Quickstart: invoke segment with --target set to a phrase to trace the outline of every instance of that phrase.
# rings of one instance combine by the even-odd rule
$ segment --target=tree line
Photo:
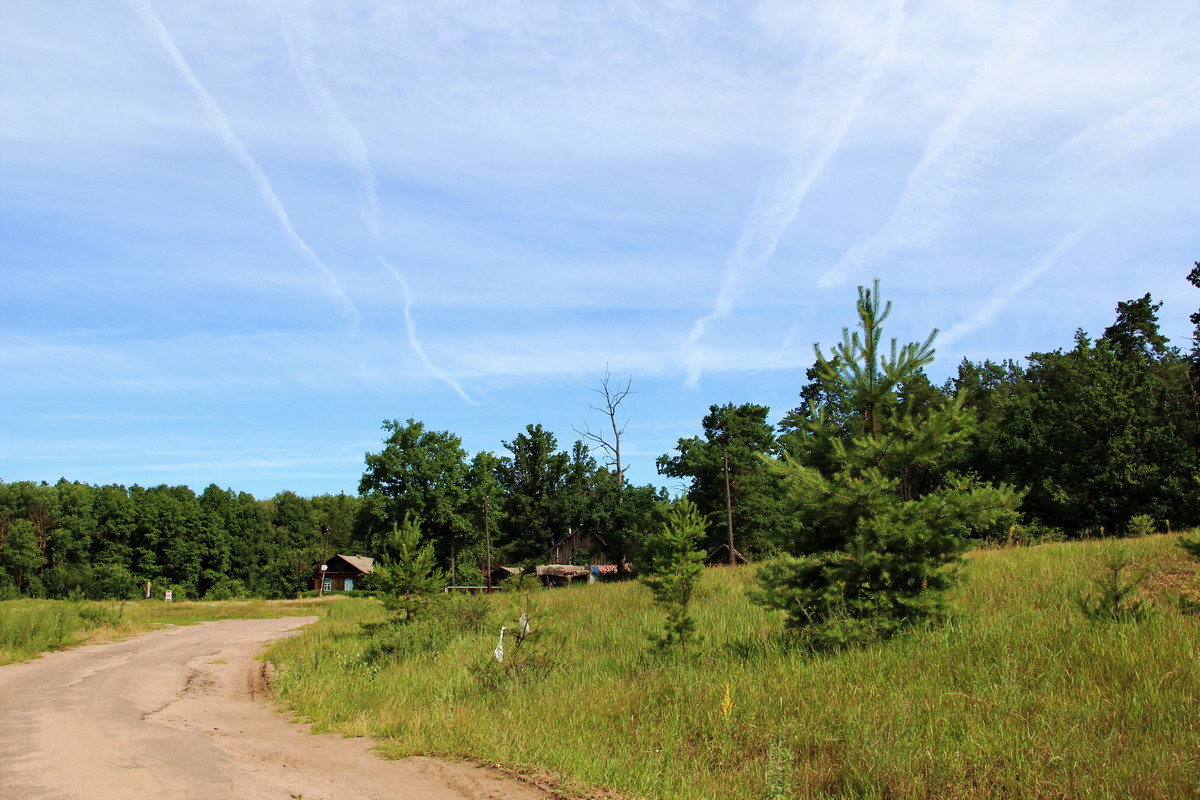
[[[972,539],[1037,539],[1125,533],[1134,519],[1183,527],[1200,521],[1200,313],[1190,316],[1196,329],[1188,351],[1171,345],[1159,330],[1159,304],[1149,295],[1116,304],[1116,320],[1096,338],[1078,330],[1072,347],[999,362],[961,362],[953,378],[935,386],[924,370],[933,359],[936,331],[925,341],[884,347],[881,331],[891,305],[881,305],[878,287],[860,289],[857,324],[828,354],[817,346],[796,406],[772,424],[769,408],[752,403],[712,405],[696,434],[656,460],[659,474],[686,481],[686,495],[705,527],[697,545],[708,551],[725,541],[731,521],[737,549],[753,559],[779,555],[808,576],[806,587],[870,583],[871,573],[908,573],[915,586],[937,581],[907,555],[854,566],[819,554],[888,551],[887,538],[898,533],[923,544],[934,563]],[[665,489],[625,482],[621,459],[622,403],[631,393],[629,383],[613,385],[606,374],[598,391],[611,433],[584,431],[567,449],[541,424],[530,424],[495,452],[467,453],[459,437],[412,420],[385,420],[382,448],[367,455],[358,493],[303,498],[287,491],[265,501],[213,485],[197,495],[186,486],[94,486],[61,480],[56,484],[0,483],[0,595],[135,597],[147,581],[192,597],[289,596],[311,587],[313,571],[330,552],[380,554],[405,520],[419,520],[422,538],[453,581],[476,584],[490,549],[493,564],[530,563],[571,530],[597,535],[618,564],[635,557],[642,543],[655,539],[669,513]],[[814,614],[812,597],[788,600],[794,613]],[[1200,289],[1200,262],[1187,278]]]
[[[885,312],[879,308],[827,356],[818,347],[797,405],[772,424],[768,407],[751,403],[713,405],[701,423],[702,434],[680,439],[674,452],[657,459],[659,474],[688,480],[687,494],[708,519],[704,544],[711,549],[725,540],[726,471],[738,548],[755,557],[793,550],[796,540],[809,540],[783,460],[830,475],[847,458],[846,448],[863,437],[887,443],[875,467],[898,482],[896,489],[906,499],[924,496],[950,480],[965,478],[1019,489],[1022,498],[1014,513],[970,532],[975,538],[1033,540],[1126,534],[1134,520],[1156,526],[1190,527],[1200,522],[1200,310],[1189,317],[1195,329],[1187,350],[1171,345],[1159,328],[1160,304],[1147,295],[1117,304],[1115,321],[1096,338],[1078,329],[1072,348],[1030,353],[1024,360],[960,362],[954,376],[936,386],[925,372],[936,339],[890,350],[874,340]],[[925,454],[898,468],[899,451],[917,423],[933,418],[944,427],[941,440],[954,445],[943,452]],[[1187,275],[1190,283],[1200,289],[1200,262]]]

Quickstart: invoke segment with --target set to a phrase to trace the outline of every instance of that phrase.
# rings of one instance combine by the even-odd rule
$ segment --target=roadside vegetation
[[[1101,798],[1177,798],[1193,796],[1200,783],[1200,616],[1181,613],[1179,599],[1200,592],[1200,565],[1176,545],[1177,535],[1155,535],[1132,540],[1106,540],[975,551],[965,561],[966,578],[947,592],[948,617],[942,625],[918,625],[891,639],[863,647],[815,651],[785,629],[781,613],[765,610],[746,599],[755,567],[707,569],[689,607],[699,643],[685,652],[654,647],[665,616],[646,589],[634,582],[448,599],[411,625],[390,624],[378,600],[346,601],[315,628],[272,646],[281,700],[324,730],[381,738],[380,751],[393,757],[422,754],[469,758],[543,776],[552,772],[573,797],[611,797],[578,787],[602,786],[636,798]],[[1137,574],[1136,597],[1145,612],[1111,621],[1088,618],[1077,601],[1096,591],[1117,552]],[[500,625],[511,626],[525,612],[533,630],[521,647],[521,664],[497,662],[493,653]]]
[[[0,665],[26,660],[45,652],[133,635],[162,625],[186,625],[204,621],[321,615],[329,604],[310,601],[270,602],[261,600],[165,603],[161,601],[139,601],[117,602],[39,600],[27,599],[0,602]]]

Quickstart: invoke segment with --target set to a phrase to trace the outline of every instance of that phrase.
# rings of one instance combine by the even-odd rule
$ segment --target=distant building
[[[704,560],[705,566],[728,566],[730,562],[729,557],[729,548],[728,544],[722,544],[710,553]],[[750,562],[735,547],[733,550],[735,564],[747,564]]]
[[[586,566],[614,564],[616,560],[603,537],[597,534],[572,531],[540,555],[536,561],[540,564],[566,565],[579,563]]]
[[[327,570],[321,571],[319,567],[314,577],[313,590],[328,592],[349,591],[362,588],[362,577],[373,573],[374,559],[365,556],[336,554],[326,562]],[[324,588],[321,587],[322,573],[324,577]]]
[[[522,568],[503,566],[498,566],[493,569],[489,576],[485,571],[483,571],[485,582],[490,577],[492,587],[497,586],[501,583],[509,578],[522,573]]]

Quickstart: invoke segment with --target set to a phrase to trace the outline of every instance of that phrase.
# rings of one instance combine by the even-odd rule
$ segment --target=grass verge
[[[262,600],[165,603],[161,601],[106,602],[85,601],[17,600],[0,602],[0,665],[26,660],[44,652],[131,635],[164,624],[184,625],[211,620],[265,618],[299,615],[323,614],[332,603],[311,601],[268,601]]]

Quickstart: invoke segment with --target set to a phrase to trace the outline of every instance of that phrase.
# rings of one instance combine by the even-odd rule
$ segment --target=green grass
[[[164,624],[186,625],[202,621],[323,614],[330,603],[252,600],[242,601],[165,603],[161,601],[115,602],[30,600],[0,601],[0,665],[29,659],[43,652],[130,635]]]
[[[650,655],[648,636],[661,630],[662,616],[637,583],[572,588],[517,597],[496,596],[492,631],[481,635],[439,622],[414,623],[412,646],[380,648],[380,639],[407,635],[380,629],[365,634],[360,624],[384,618],[377,601],[357,600],[335,604],[318,627],[272,646],[282,700],[323,729],[379,737],[385,755],[430,754],[465,758],[555,774],[570,796],[592,796],[585,787],[608,787],[629,797],[750,800],[757,798],[1177,798],[1200,796],[1200,616],[1182,616],[1169,605],[1169,594],[1200,590],[1197,569],[1174,544],[1175,536],[1153,536],[1125,542],[1088,542],[975,552],[966,566],[967,579],[952,594],[952,620],[864,649],[815,656],[789,645],[778,618],[748,603],[743,592],[754,568],[708,570],[693,607],[704,643],[686,658],[662,659]],[[1140,568],[1150,573],[1142,593],[1155,609],[1146,621],[1099,624],[1086,620],[1071,599],[1099,569],[1103,554],[1114,546],[1128,546]],[[523,674],[503,671],[489,658],[500,622],[511,625],[522,609],[531,611],[535,632],[525,645]],[[732,707],[721,711],[727,687]]]

